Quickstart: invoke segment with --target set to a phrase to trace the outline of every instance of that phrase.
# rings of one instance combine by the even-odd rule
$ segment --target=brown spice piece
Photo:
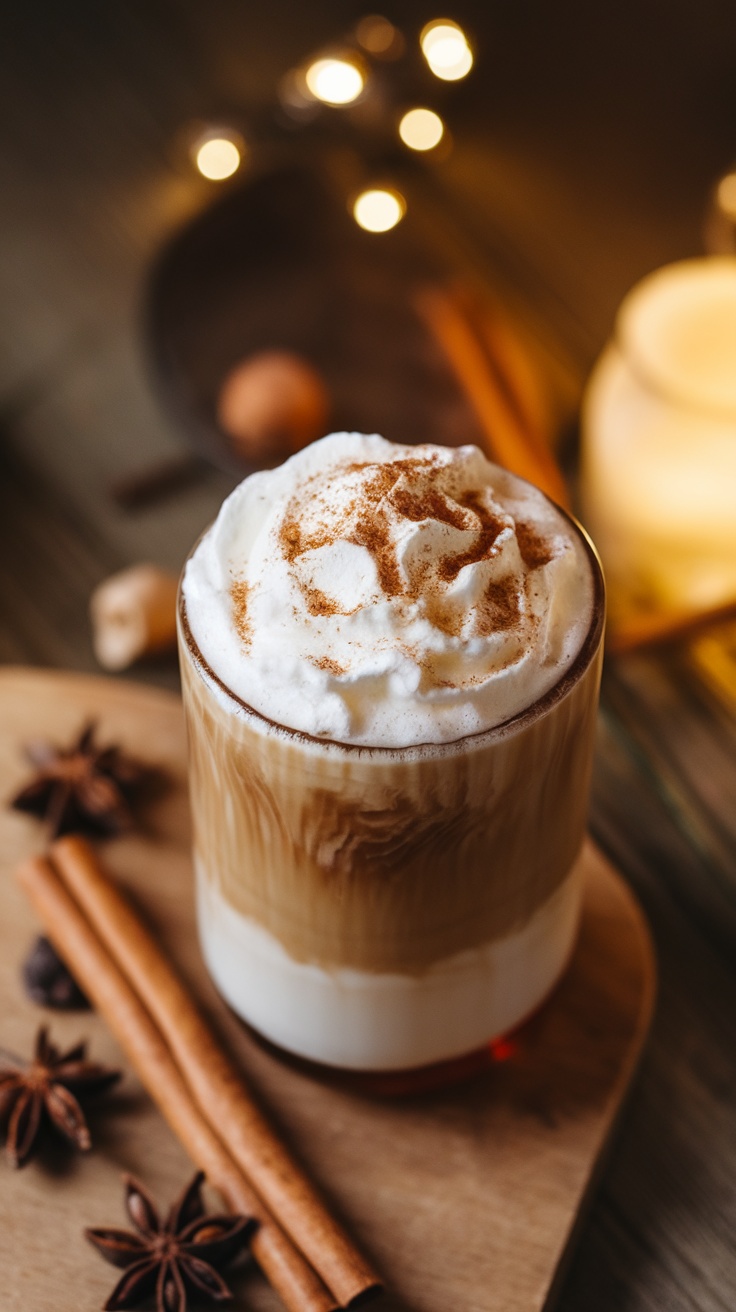
[[[45,742],[31,743],[26,748],[26,754],[37,770],[36,776],[10,800],[11,807],[37,816],[46,822],[52,839],[66,833],[77,832],[95,836],[113,836],[132,829],[135,821],[131,805],[132,800],[162,781],[162,773],[125,754],[116,744],[101,748],[95,744],[96,724],[90,721],[67,749]]]
[[[99,663],[107,670],[118,671],[126,669],[141,657],[173,649],[176,644],[176,620],[178,581],[175,575],[150,562],[142,562],[117,572],[103,580],[94,590],[90,598],[89,608],[94,652]]]
[[[79,1150],[88,1151],[91,1145],[89,1130],[77,1096],[83,1097],[104,1091],[120,1079],[120,1072],[86,1060],[86,1043],[80,1043],[63,1053],[49,1040],[47,1027],[42,1026],[37,1033],[33,1059],[29,1062],[8,1053],[0,1052],[0,1109],[8,1121],[6,1141],[6,1154],[11,1166],[20,1168],[28,1161],[37,1145],[40,1131],[49,1123]]]
[[[232,1293],[217,1269],[233,1260],[243,1249],[257,1222],[241,1215],[205,1214],[201,1193],[204,1173],[198,1172],[171,1208],[165,1220],[161,1217],[151,1196],[141,1183],[131,1176],[124,1176],[126,1210],[136,1230],[132,1231],[110,1228],[85,1230],[85,1236],[107,1262],[126,1269],[105,1304],[106,1309],[128,1309],[142,1302],[155,1292],[157,1312],[186,1312],[188,1292],[217,1301],[231,1299]]]
[[[553,551],[549,542],[544,538],[528,523],[516,522],[516,535],[520,553],[523,561],[529,570],[533,570],[546,564],[553,558]]]

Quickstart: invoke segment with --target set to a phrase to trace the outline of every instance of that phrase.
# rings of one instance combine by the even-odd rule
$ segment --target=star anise
[[[161,1218],[153,1200],[144,1187],[131,1176],[124,1176],[126,1208],[136,1231],[113,1229],[87,1229],[84,1234],[105,1259],[126,1270],[104,1305],[105,1310],[128,1309],[155,1294],[157,1312],[186,1312],[188,1292],[218,1301],[232,1298],[232,1293],[216,1268],[225,1265],[241,1251],[256,1225],[254,1219],[235,1215],[205,1214],[201,1193],[204,1175],[199,1171],[171,1208],[165,1222]]]
[[[87,1151],[91,1145],[89,1130],[78,1099],[104,1091],[120,1078],[120,1072],[86,1060],[86,1044],[82,1042],[63,1053],[49,1040],[47,1027],[38,1030],[32,1061],[27,1061],[0,1050],[0,1113],[7,1122],[6,1154],[12,1167],[21,1167],[27,1162],[37,1144],[40,1131],[50,1124],[80,1150]]]
[[[85,726],[75,741],[65,749],[47,742],[31,743],[26,748],[26,755],[38,772],[10,801],[13,808],[36,815],[46,822],[52,839],[69,832],[85,833],[90,836],[113,836],[132,828],[134,823],[131,801],[145,785],[154,781],[157,772],[126,754],[116,745],[100,747],[95,742],[96,725],[92,722]]]

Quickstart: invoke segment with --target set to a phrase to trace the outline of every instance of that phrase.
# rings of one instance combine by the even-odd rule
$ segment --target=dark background
[[[239,122],[256,138],[272,133],[277,80],[296,62],[347,30],[364,9],[350,4],[169,0],[3,3],[0,49],[0,419],[3,460],[16,458],[33,483],[27,513],[18,523],[11,504],[0,518],[7,539],[0,563],[0,601],[13,616],[12,633],[0,633],[0,656],[91,666],[85,606],[91,583],[132,559],[149,557],[177,571],[194,535],[212,516],[227,485],[216,475],[148,517],[123,517],[109,501],[110,481],[181,449],[181,433],[158,405],[145,372],[140,337],[141,304],[149,264],[168,236],[221,192],[194,174],[185,148],[194,120]],[[502,2],[451,7],[473,38],[477,64],[466,82],[449,86],[425,75],[417,95],[441,106],[455,140],[452,155],[426,172],[451,218],[448,241],[466,237],[525,303],[575,394],[611,327],[617,304],[636,278],[665,261],[702,251],[704,218],[713,182],[736,158],[736,8],[730,0],[561,3]],[[30,526],[43,497],[48,484],[49,514],[72,521],[93,556],[58,577],[58,550],[45,559],[45,525]],[[440,11],[414,3],[388,11],[414,45],[421,26]],[[35,607],[34,594],[51,574],[50,599]],[[18,589],[19,559],[26,578]]]

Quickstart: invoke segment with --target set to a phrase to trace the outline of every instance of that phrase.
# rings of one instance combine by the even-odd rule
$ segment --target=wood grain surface
[[[649,933],[635,901],[610,864],[589,844],[582,933],[569,970],[549,1003],[512,1039],[507,1055],[462,1086],[400,1100],[369,1098],[332,1075],[292,1068],[257,1042],[220,1002],[206,975],[196,946],[188,842],[184,731],[179,699],[170,694],[106,679],[22,669],[0,671],[0,791],[7,798],[26,773],[19,745],[42,736],[64,743],[90,715],[98,720],[100,741],[113,741],[165,767],[172,781],[169,792],[146,813],[145,833],[105,844],[105,858],[162,940],[283,1133],[375,1261],[391,1290],[381,1305],[396,1312],[539,1312],[548,1305],[600,1157],[636,1063],[651,1017],[654,977]],[[131,1073],[127,1072],[119,1091],[92,1115],[95,1152],[87,1158],[52,1150],[16,1174],[0,1162],[0,1259],[4,1269],[3,1312],[73,1312],[100,1304],[111,1279],[81,1237],[82,1226],[121,1223],[120,1171],[139,1174],[164,1199],[175,1192],[190,1170],[182,1150]],[[49,1015],[23,997],[18,966],[34,934],[34,918],[12,878],[13,866],[42,842],[36,821],[6,810],[0,818],[0,1045],[23,1053],[39,1020],[50,1021],[60,1042],[88,1035],[94,1056],[125,1069],[125,1062],[98,1016]],[[236,1275],[238,1305],[275,1312],[279,1302],[256,1273]]]

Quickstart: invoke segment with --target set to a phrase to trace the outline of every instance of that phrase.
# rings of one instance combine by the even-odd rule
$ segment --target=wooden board
[[[174,695],[122,681],[46,671],[7,669],[0,673],[0,795],[7,799],[27,774],[20,744],[44,735],[64,744],[90,716],[98,719],[101,736],[166,767],[175,783],[147,815],[147,833],[107,843],[104,856],[158,932],[278,1126],[382,1272],[390,1292],[379,1306],[386,1312],[537,1312],[551,1307],[559,1275],[647,1032],[654,994],[654,964],[647,927],[631,892],[591,844],[587,851],[587,880],[582,932],[570,969],[552,999],[500,1054],[503,1058],[462,1086],[400,1101],[370,1098],[329,1077],[291,1068],[253,1039],[219,1000],[201,965],[194,928],[188,842],[184,736],[180,705]],[[0,1246],[4,1312],[76,1312],[101,1305],[116,1276],[83,1241],[83,1226],[123,1224],[120,1172],[138,1173],[163,1201],[176,1193],[190,1171],[185,1155],[133,1076],[127,1072],[119,1092],[93,1115],[93,1155],[45,1154],[17,1174],[0,1161]],[[16,863],[43,843],[35,821],[4,809],[0,818],[0,1046],[27,1052],[39,1020],[49,1021],[60,1043],[88,1035],[93,1056],[126,1066],[98,1016],[44,1013],[25,998],[18,978],[20,965],[37,928],[11,873]],[[233,1275],[237,1307],[276,1312],[281,1304],[256,1271]]]

